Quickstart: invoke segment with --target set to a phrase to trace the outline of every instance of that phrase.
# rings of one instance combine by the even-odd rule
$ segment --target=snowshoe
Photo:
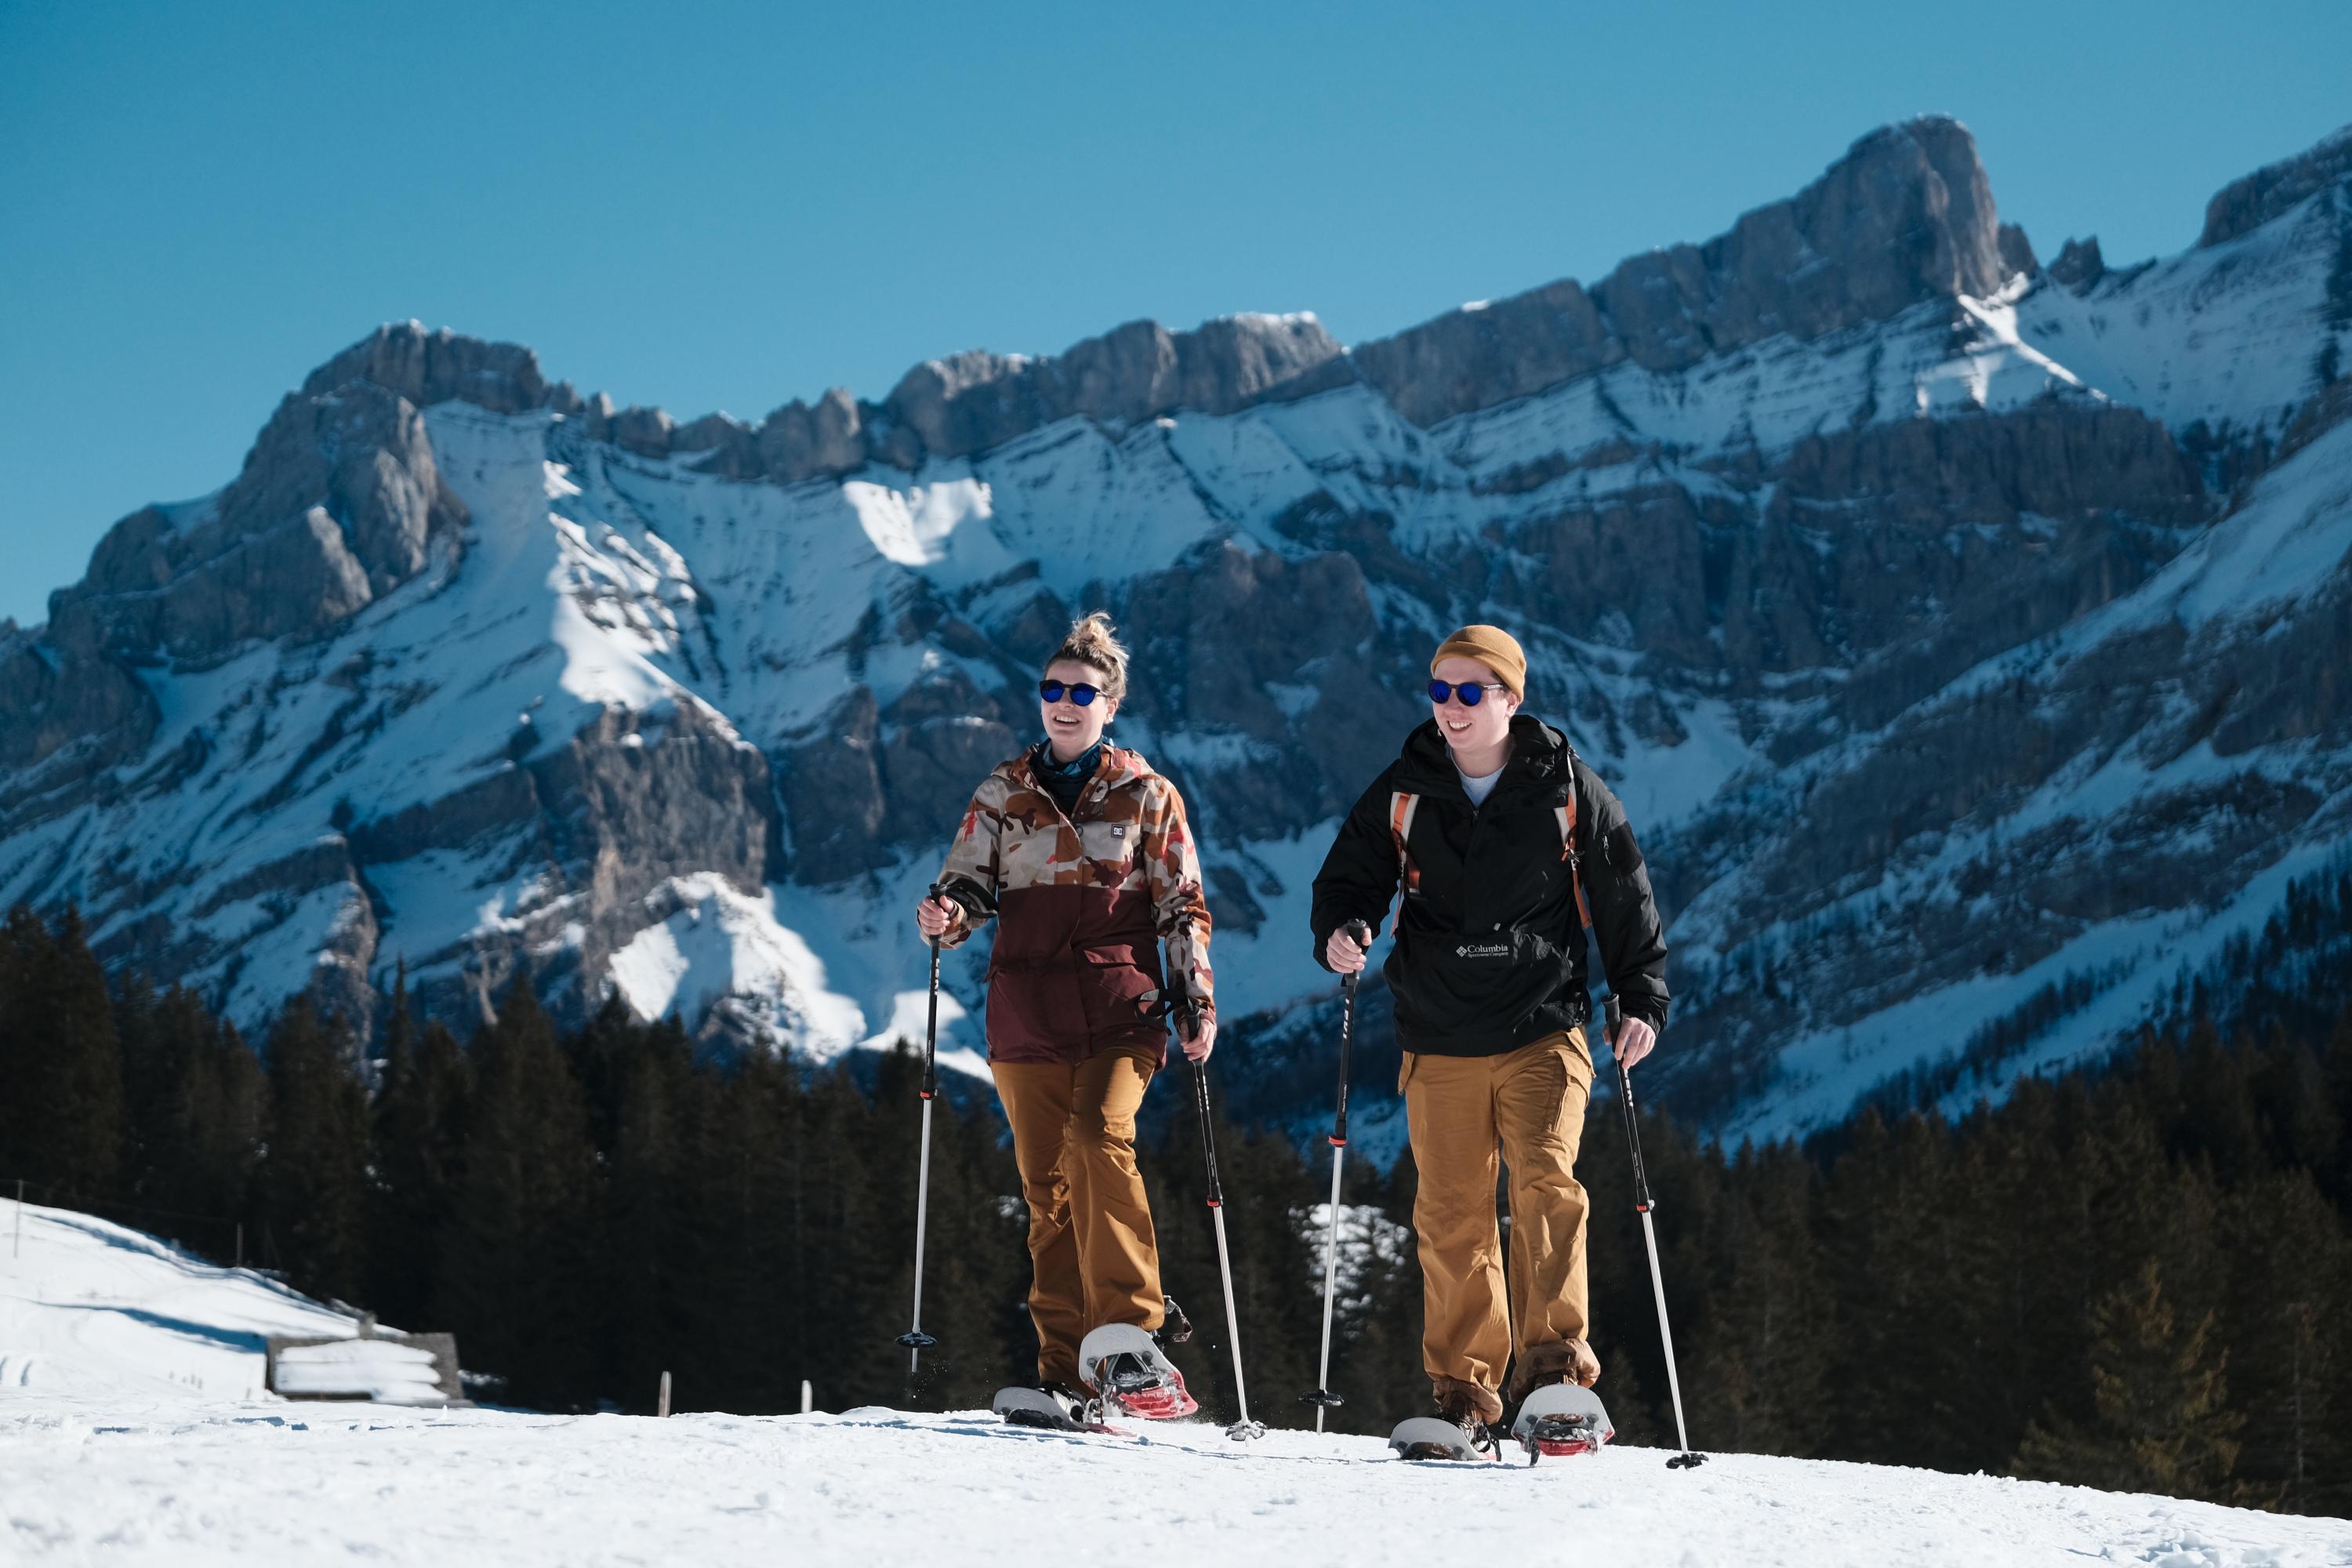
[[[1531,1466],[1542,1457],[1563,1457],[1597,1452],[1602,1445],[1613,1438],[1613,1426],[1598,1396],[1591,1389],[1562,1382],[1538,1387],[1526,1396],[1511,1431],[1527,1453]]]
[[[1471,1428],[1438,1416],[1419,1416],[1402,1421],[1393,1431],[1388,1444],[1403,1460],[1491,1461],[1499,1459],[1498,1446],[1482,1423]]]
[[[1087,1418],[1083,1403],[1058,1389],[1012,1384],[998,1390],[992,1404],[993,1411],[1009,1425],[1040,1430],[1129,1436],[1133,1434]]]
[[[1047,1430],[1076,1431],[1083,1429],[1071,1405],[1055,1393],[1032,1386],[1013,1385],[999,1388],[992,1402],[992,1411],[1011,1425]]]
[[[1198,1405],[1187,1391],[1180,1371],[1165,1356],[1150,1333],[1133,1325],[1106,1324],[1087,1334],[1079,1350],[1080,1377],[1096,1394],[1096,1404],[1104,1415],[1120,1410],[1146,1420],[1168,1420],[1195,1414]]]

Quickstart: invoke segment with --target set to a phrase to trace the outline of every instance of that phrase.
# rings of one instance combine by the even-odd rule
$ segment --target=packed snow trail
[[[1181,1565],[1580,1561],[1610,1564],[1869,1565],[2161,1563],[2189,1568],[2341,1563],[2352,1559],[2352,1525],[2003,1479],[1726,1454],[1693,1474],[1667,1472],[1662,1451],[1625,1448],[1539,1465],[1409,1465],[1390,1458],[1381,1440],[1280,1430],[1244,1447],[1211,1426],[1157,1426],[1129,1441],[1008,1428],[986,1413],[783,1416],[555,1417],[488,1411],[382,1411],[317,1405],[129,1409],[40,1402],[0,1405],[0,1554],[23,1563],[234,1564],[355,1559],[434,1564],[959,1563],[1078,1554]]]
[[[1213,1421],[1136,1424],[1132,1437],[1067,1436],[1007,1426],[986,1412],[911,1415],[876,1409],[783,1417],[551,1415],[487,1409],[423,1410],[280,1400],[260,1391],[263,1334],[347,1332],[351,1320],[252,1272],[211,1266],[152,1237],[86,1215],[37,1207],[0,1201],[0,1563],[208,1565],[364,1560],[447,1568],[669,1563],[821,1565],[1092,1557],[1165,1567],[1458,1562],[1799,1565],[2147,1563],[2172,1568],[2285,1568],[2352,1563],[2352,1524],[1977,1476],[1721,1454],[1698,1472],[1668,1472],[1664,1450],[1618,1447],[1538,1465],[1402,1464],[1376,1438],[1282,1430],[1236,1444]]]

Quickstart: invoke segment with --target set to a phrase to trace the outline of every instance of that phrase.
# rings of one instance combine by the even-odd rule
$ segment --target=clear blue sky
[[[2352,120],[2352,4],[2082,3],[1683,5],[885,5],[180,4],[0,0],[0,534],[7,550],[0,614],[36,622],[110,521],[147,501],[202,494],[232,478],[260,422],[307,371],[383,321],[410,318],[536,347],[550,374],[688,417],[719,407],[747,418],[837,384],[878,398],[913,362],[970,346],[1045,353],[1139,315],[1182,325],[1240,310],[1315,310],[1343,342],[1384,334],[1464,301],[1604,271],[1625,253],[1720,232],[1738,212],[1792,193],[1870,128],[1927,110],[1955,113],[1976,132],[2003,216],[2022,222],[2045,258],[2070,234],[2097,232],[2113,261],[2184,247],[2218,186]]]

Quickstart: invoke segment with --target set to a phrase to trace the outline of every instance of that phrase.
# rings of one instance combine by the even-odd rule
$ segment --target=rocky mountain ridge
[[[44,626],[0,639],[0,895],[83,905],[108,958],[197,984],[248,1019],[302,989],[360,1018],[404,960],[435,1011],[465,1015],[520,965],[575,1008],[615,988],[646,1013],[678,1008],[714,1042],[778,1041],[820,1057],[907,1027],[921,964],[902,921],[973,780],[1027,734],[1030,668],[1075,609],[1107,605],[1136,639],[1141,679],[1120,730],[1187,789],[1205,844],[1237,1093],[1282,1116],[1329,1005],[1298,928],[1328,829],[1414,719],[1422,650],[1462,619],[1500,619],[1529,646],[1535,694],[1633,806],[1673,919],[1680,1010],[1660,1074],[1718,1127],[1761,1131],[1815,1122],[1929,1050],[1918,1009],[1961,1030],[2085,965],[2114,977],[2020,1064],[2087,1050],[2174,965],[2260,916],[2263,889],[2344,838],[2341,499],[2352,202],[2337,138],[2223,191],[2195,249],[2120,272],[2075,241],[2046,270],[1996,209],[1965,129],[1927,119],[1868,135],[1799,196],[1753,211],[1726,233],[1341,350],[1310,317],[1234,317],[1184,333],[1138,322],[1047,359],[971,353],[919,365],[878,405],[837,391],[751,426],[583,398],[519,346],[389,326],[334,357],[284,402],[223,491],[119,522]],[[950,986],[977,1006],[969,956]]]

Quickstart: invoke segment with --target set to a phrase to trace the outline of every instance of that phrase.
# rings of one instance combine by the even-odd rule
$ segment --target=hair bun
[[[1126,692],[1129,652],[1118,638],[1115,627],[1108,613],[1097,609],[1074,622],[1059,646],[1045,662],[1047,666],[1066,660],[1087,664],[1106,677],[1100,687],[1105,696],[1117,700]]]

